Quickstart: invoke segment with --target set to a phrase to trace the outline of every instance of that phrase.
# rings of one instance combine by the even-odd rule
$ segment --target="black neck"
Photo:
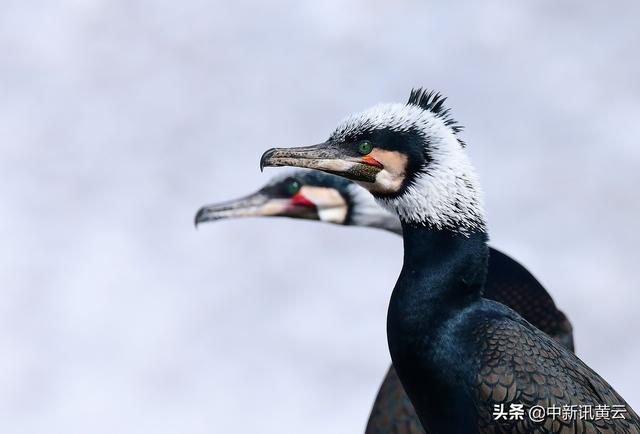
[[[442,428],[454,424],[460,428],[455,432],[472,432],[477,418],[473,403],[457,379],[464,378],[469,369],[460,353],[457,326],[473,308],[473,304],[480,300],[487,268],[488,252],[486,233],[481,232],[464,235],[451,230],[441,230],[403,222],[404,261],[402,270],[391,297],[387,321],[388,343],[394,366],[423,424]],[[462,415],[459,421],[454,420],[458,415]]]
[[[487,235],[483,231],[466,235],[447,229],[440,229],[403,222],[404,258],[403,267],[394,292],[398,302],[411,312],[425,320],[425,313],[436,311],[446,305],[452,308],[461,307],[476,300],[481,296],[486,274],[488,256]]]

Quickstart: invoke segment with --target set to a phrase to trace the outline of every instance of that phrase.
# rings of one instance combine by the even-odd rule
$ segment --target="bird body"
[[[507,306],[483,297],[488,257],[486,225],[478,179],[457,135],[459,128],[443,105],[444,99],[440,95],[418,89],[412,92],[407,105],[391,104],[378,106],[347,118],[323,144],[308,147],[270,149],[262,155],[261,166],[296,166],[325,171],[356,181],[372,193],[377,201],[399,216],[403,227],[404,253],[403,267],[392,293],[387,318],[387,337],[393,364],[425,430],[430,433],[549,433],[584,432],[640,433],[640,419],[612,387],[571,352],[536,328]],[[602,405],[624,407],[626,419],[584,419],[549,416],[538,421],[530,412],[535,406],[557,406]],[[522,417],[501,419],[495,415],[496,405],[518,405],[524,411]]]
[[[420,419],[428,432],[472,433],[477,432],[521,432],[533,433],[556,432],[577,428],[580,433],[588,421],[549,419],[540,424],[527,419],[494,421],[493,414],[494,405],[514,403],[522,404],[525,412],[535,405],[575,406],[582,405],[625,405],[623,400],[606,382],[579,359],[503,304],[481,297],[486,257],[486,235],[478,232],[468,236],[421,226],[404,225],[405,241],[405,260],[400,276],[391,296],[388,318],[388,337],[390,352],[399,377],[411,380],[403,383],[414,406],[423,410]],[[599,421],[600,428],[612,432],[637,432],[637,415],[629,408],[629,415],[636,420]]]

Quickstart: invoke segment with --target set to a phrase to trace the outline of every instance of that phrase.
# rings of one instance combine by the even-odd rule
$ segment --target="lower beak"
[[[265,167],[288,166],[306,168],[319,170],[344,177],[355,181],[374,182],[377,174],[382,168],[380,164],[371,159],[346,155],[340,148],[326,142],[318,145],[290,148],[273,148],[266,151],[261,158],[260,165],[261,171]]]

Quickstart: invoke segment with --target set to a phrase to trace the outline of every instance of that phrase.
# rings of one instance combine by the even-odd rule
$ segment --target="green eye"
[[[373,146],[370,142],[366,141],[362,141],[358,146],[358,151],[361,155],[365,155],[369,154],[372,150]]]
[[[295,195],[300,189],[301,188],[300,183],[294,180],[290,182],[289,182],[287,186],[287,193],[291,196]]]

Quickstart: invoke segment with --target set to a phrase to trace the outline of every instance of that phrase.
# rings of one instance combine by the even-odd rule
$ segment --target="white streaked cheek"
[[[376,176],[376,180],[372,187],[372,191],[383,193],[392,193],[397,192],[400,188],[402,184],[404,178],[404,174],[401,175],[392,173],[386,170],[381,170]]]
[[[303,186],[301,190],[301,194],[316,205],[320,220],[330,223],[339,224],[343,224],[346,218],[347,212],[347,206],[346,202],[340,193],[331,188],[308,186]]]
[[[388,194],[397,192],[400,188],[404,179],[408,160],[406,155],[395,151],[390,151],[376,149],[370,155],[384,165],[384,169],[377,174],[375,183],[366,186],[370,191],[378,193],[384,193]]]
[[[320,218],[324,222],[339,224],[343,224],[346,218],[347,212],[346,206],[341,208],[318,208],[318,214]]]

